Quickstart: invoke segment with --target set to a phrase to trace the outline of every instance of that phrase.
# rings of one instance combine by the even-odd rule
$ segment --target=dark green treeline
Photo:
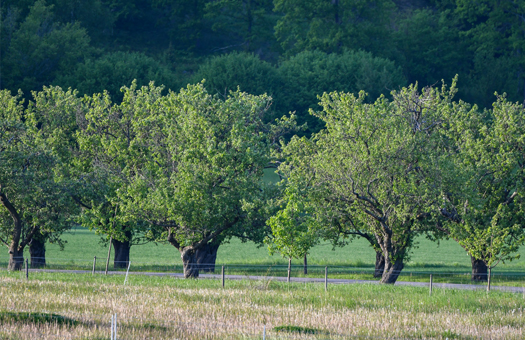
[[[317,0],[75,0],[3,0],[1,6],[0,65],[0,89],[21,90],[28,99],[32,90],[41,90],[43,85],[57,85],[74,88],[87,95],[107,90],[117,102],[122,97],[119,88],[135,79],[140,87],[152,80],[174,90],[205,78],[208,90],[224,93],[237,88],[254,94],[269,93],[274,99],[274,116],[296,110],[300,122],[308,122],[310,133],[322,127],[319,121],[307,114],[308,108],[319,108],[317,96],[326,91],[368,91],[371,100],[409,83],[419,82],[420,86],[433,85],[444,79],[449,80],[459,74],[459,98],[486,108],[495,100],[494,92],[506,92],[509,100],[522,102],[525,97],[525,59],[521,56],[525,48],[525,5],[520,1],[481,0],[475,3],[466,0]]]

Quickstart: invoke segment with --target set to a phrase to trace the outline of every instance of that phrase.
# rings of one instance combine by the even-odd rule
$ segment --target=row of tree
[[[22,269],[24,248],[29,245],[33,265],[41,265],[46,240],[60,243],[61,232],[80,224],[108,237],[115,247],[115,263],[126,266],[131,244],[144,241],[168,242],[180,252],[186,277],[197,277],[202,263],[214,263],[218,247],[232,237],[268,244],[271,251],[280,253],[287,258],[303,258],[319,240],[329,240],[336,246],[346,245],[353,237],[365,237],[376,252],[376,274],[385,283],[394,283],[409,256],[415,237],[425,235],[432,239],[453,238],[472,256],[473,278],[486,279],[486,271],[502,261],[514,259],[517,248],[525,241],[523,187],[525,183],[525,112],[523,105],[510,103],[503,95],[498,97],[491,110],[481,110],[462,101],[453,101],[456,91],[455,80],[451,87],[417,89],[417,84],[393,92],[391,100],[383,96],[370,104],[363,91],[357,96],[343,92],[325,93],[320,99],[320,111],[310,111],[325,124],[325,128],[309,137],[284,138],[299,130],[293,115],[269,122],[271,98],[266,95],[251,95],[238,91],[222,96],[209,94],[201,83],[164,95],[161,87],[123,87],[123,100],[115,104],[107,92],[81,98],[75,91],[52,87],[33,93],[33,99],[25,104],[21,94],[13,95],[7,90],[0,91],[0,242],[9,248],[9,270]],[[278,185],[263,180],[263,169],[275,166],[282,180]]]
[[[335,88],[325,87],[319,91],[350,91],[364,89],[370,93],[373,102],[375,92],[388,93],[397,86],[418,82],[423,85],[433,85],[458,73],[462,85],[458,96],[466,101],[490,108],[493,91],[506,92],[511,101],[525,100],[525,77],[523,51],[525,47],[525,6],[519,1],[482,0],[476,3],[466,0],[310,0],[153,0],[4,0],[1,5],[0,68],[0,88],[14,92],[21,88],[30,100],[30,92],[52,84],[66,88],[70,86],[88,95],[108,90],[116,102],[121,99],[119,88],[136,78],[140,87],[152,80],[174,90],[196,81],[195,74],[209,72],[209,60],[220,55],[243,51],[278,69],[283,68],[280,78],[270,78],[263,84],[263,92],[274,95],[275,107],[281,115],[292,109],[303,120],[310,119],[303,105],[317,106],[316,97],[311,101],[311,91],[293,91],[294,77],[318,78],[330,74],[330,82],[339,84]],[[351,74],[356,68],[349,67],[338,77],[330,68],[339,61],[322,61],[319,55],[299,55],[304,52],[316,52],[345,59],[344,53],[363,51],[371,55],[362,62],[362,67],[374,68],[384,65],[388,73],[396,69],[391,88],[385,91],[386,80],[369,89],[360,87],[375,79]],[[237,74],[234,66],[230,65],[222,71],[227,73],[226,78],[219,74],[220,88],[208,87],[209,92],[240,89],[252,93],[248,79]],[[303,62],[310,66],[299,75],[289,66]],[[297,94],[298,100],[278,97],[281,93]],[[284,80],[286,92],[279,90]],[[209,81],[215,81],[213,77],[205,77]]]

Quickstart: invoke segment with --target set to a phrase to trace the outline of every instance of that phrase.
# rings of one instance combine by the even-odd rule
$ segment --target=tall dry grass
[[[130,278],[131,285],[123,286],[116,278],[58,275],[51,279],[46,275],[26,281],[18,275],[4,273],[0,274],[0,312],[20,312],[53,313],[78,321],[75,325],[56,322],[40,322],[3,318],[0,324],[0,338],[18,339],[93,338],[109,338],[111,315],[117,313],[119,339],[262,339],[263,328],[266,324],[267,339],[289,338],[294,335],[272,332],[274,326],[292,325],[318,329],[320,333],[312,335],[296,335],[302,338],[334,339],[351,337],[394,338],[525,339],[524,296],[509,293],[438,290],[430,297],[425,289],[410,287],[353,285],[349,286],[334,285],[325,293],[323,285],[271,283],[260,285],[248,282],[229,282],[224,290],[217,281],[205,280],[186,281],[172,278]]]

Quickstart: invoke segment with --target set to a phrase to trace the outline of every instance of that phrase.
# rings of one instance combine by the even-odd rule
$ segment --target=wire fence
[[[379,337],[357,336],[307,329],[279,330],[273,325],[244,325],[240,327],[212,320],[187,322],[180,320],[166,322],[149,317],[110,313],[104,314],[75,314],[68,310],[67,317],[50,313],[46,311],[20,311],[4,313],[0,312],[0,338],[43,339],[122,339],[131,334],[142,336],[159,334],[168,335],[173,338],[212,339],[367,339],[392,339],[392,337]],[[299,265],[207,264],[199,263],[190,265],[198,269],[200,278],[220,280],[227,288],[229,280],[251,280],[282,281],[321,284],[328,290],[332,284],[379,283],[380,278],[374,276],[375,269],[337,265],[326,266],[316,265]],[[107,258],[79,259],[47,258],[44,268],[31,268],[31,263],[26,260],[24,268],[20,272],[21,278],[25,275],[27,279],[38,278],[39,273],[57,271],[99,276],[110,275],[121,275],[123,284],[128,281],[128,275],[149,275],[179,277],[184,277],[184,268],[182,264],[161,264],[142,262],[109,263],[106,270]],[[397,285],[407,285],[427,287],[432,296],[432,289],[445,288],[472,289],[486,289],[487,283],[482,275],[477,274],[477,280],[472,280],[473,276],[471,272],[413,271],[407,268],[399,273]],[[496,272],[492,271],[490,279],[493,289],[507,290],[525,295],[525,272]],[[15,325],[21,315],[26,318],[32,315],[38,320],[40,315],[49,323],[66,327],[21,327]],[[0,268],[7,269],[8,258],[0,258]]]
[[[381,272],[378,276],[374,267],[356,267],[340,265],[301,265],[293,264],[287,265],[247,264],[195,263],[188,265],[198,272],[198,277],[205,278],[229,280],[270,278],[278,281],[301,282],[325,282],[325,284],[363,283],[379,283],[381,279]],[[525,289],[525,272],[492,270],[489,277],[489,272],[474,273],[465,271],[444,271],[433,268],[423,271],[406,268],[398,272],[392,271],[391,275],[397,275],[397,284],[419,286],[432,284],[436,287],[451,288],[463,288],[459,285],[465,285],[465,289],[488,288],[521,292]],[[73,259],[57,258],[45,258],[45,262],[38,258],[32,258],[39,266],[33,266],[29,260],[25,259],[24,268],[29,272],[41,270],[67,270],[79,273],[108,274],[150,275],[184,277],[184,267],[182,263],[174,264],[132,261],[107,261],[107,258],[94,257],[90,259],[82,258]],[[0,257],[0,268],[7,269],[9,257]]]

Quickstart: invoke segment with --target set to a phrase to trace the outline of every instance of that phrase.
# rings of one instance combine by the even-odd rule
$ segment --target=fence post
[[[225,286],[225,277],[224,266],[222,266],[221,268],[222,284],[223,289]]]
[[[114,327],[114,315],[111,315],[111,334],[110,339],[113,340],[114,340],[114,333],[113,335]]]
[[[109,246],[107,259],[106,261],[105,274],[106,276],[108,272],[108,268],[110,259],[111,250],[112,246],[112,236],[110,237]]]
[[[430,277],[429,292],[430,297],[432,294],[433,279],[433,275],[431,274],[430,273]]]
[[[96,266],[96,256],[94,256],[93,266],[92,271],[92,275],[94,275]]]
[[[265,340],[266,334],[266,325],[264,325],[263,332],[263,340]]]
[[[326,265],[325,270],[325,291],[327,291],[327,282],[328,284],[327,278],[328,272],[328,268]]]
[[[491,287],[491,267],[489,267],[488,270],[488,275],[487,288],[487,292],[489,292]]]
[[[28,259],[26,259],[25,264],[26,280],[28,280]]]
[[[128,276],[131,263],[131,261],[129,261],[128,264],[128,266],[125,279],[124,284],[125,286],[128,278]]]
[[[289,258],[288,266],[287,281],[289,284],[290,282],[291,266],[291,258]]]
[[[307,275],[308,274],[307,265],[307,256],[305,253],[304,258],[304,275]]]

